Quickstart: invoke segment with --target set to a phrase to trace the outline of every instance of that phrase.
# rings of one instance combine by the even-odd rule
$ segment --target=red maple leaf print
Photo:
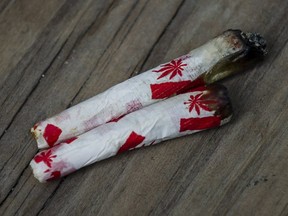
[[[179,60],[173,60],[166,64],[159,66],[162,68],[158,70],[154,70],[151,72],[163,73],[156,79],[159,79],[168,75],[171,74],[169,78],[170,79],[171,79],[177,75],[182,76],[182,71],[185,69],[182,67],[187,66],[187,64],[183,64],[182,61],[182,59],[177,59]]]
[[[144,141],[145,137],[140,135],[139,135],[133,131],[131,133],[124,144],[120,147],[117,153],[118,154],[126,151],[136,147],[138,145]]]
[[[44,162],[47,166],[51,168],[51,162],[54,160],[52,159],[57,157],[56,155],[52,155],[52,151],[50,150],[46,150],[48,151],[43,151],[39,153],[39,154],[34,157],[35,162],[37,163]]]
[[[59,137],[62,132],[62,130],[54,125],[52,124],[48,124],[45,129],[43,134],[44,138],[49,146],[49,147],[53,147],[53,146],[57,141]]]
[[[213,116],[209,116],[211,117],[195,118],[180,119],[180,132],[186,131],[189,130],[203,130],[215,127],[220,126],[221,120],[221,118],[219,117]]]
[[[211,111],[207,104],[211,104],[216,103],[218,102],[214,100],[211,100],[203,99],[203,93],[200,93],[196,95],[197,96],[191,95],[189,100],[183,103],[189,105],[189,112],[191,112],[194,108],[199,116],[200,114],[200,108],[207,111]]]

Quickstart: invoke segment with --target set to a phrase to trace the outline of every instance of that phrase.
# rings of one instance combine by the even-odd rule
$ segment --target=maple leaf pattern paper
[[[35,162],[37,163],[44,162],[47,166],[51,168],[51,162],[54,160],[52,159],[57,157],[56,155],[52,155],[52,151],[50,150],[47,151],[43,151],[39,153],[39,154],[34,157]]]
[[[187,66],[187,64],[183,64],[182,61],[182,59],[177,59],[179,60],[173,60],[166,64],[159,66],[162,68],[158,70],[154,70],[151,72],[163,73],[156,79],[159,79],[166,76],[170,74],[169,80],[170,79],[171,79],[177,75],[182,76],[182,71],[183,71],[185,66]]]
[[[215,100],[211,100],[203,98],[203,93],[200,93],[196,95],[190,95],[190,97],[188,101],[184,102],[184,104],[188,104],[189,112],[193,112],[191,111],[195,109],[196,112],[199,116],[200,114],[200,110],[202,109],[207,111],[211,111],[208,105],[217,103],[217,101]]]

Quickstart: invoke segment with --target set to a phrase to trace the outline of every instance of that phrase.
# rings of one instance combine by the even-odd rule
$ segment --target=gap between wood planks
[[[2,13],[5,9],[6,11],[6,8],[10,7],[8,6],[12,4],[14,0],[2,0],[2,2],[0,4],[0,13]]]

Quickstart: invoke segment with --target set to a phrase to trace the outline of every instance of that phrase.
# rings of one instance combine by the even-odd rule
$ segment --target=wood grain
[[[262,215],[288,215],[288,110],[288,79],[287,74],[288,42],[288,2],[263,0],[208,1],[170,0],[141,0],[137,1],[97,0],[61,0],[57,1],[16,0],[0,2],[0,105],[0,215]],[[228,87],[235,111],[234,120],[226,126],[194,135],[172,140],[156,146],[131,152],[94,164],[60,180],[45,184],[39,184],[34,178],[28,164],[38,150],[29,133],[30,127],[36,122],[57,113],[70,106],[86,99],[130,77],[171,59],[179,56],[200,45],[229,28],[239,28],[245,31],[257,31],[264,35],[268,42],[269,54],[265,60],[251,69],[222,82]]]

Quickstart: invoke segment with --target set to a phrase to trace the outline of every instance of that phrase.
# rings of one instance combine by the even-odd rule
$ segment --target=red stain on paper
[[[107,123],[113,122],[117,122],[125,116],[125,115],[126,114],[122,115],[116,118],[113,118],[109,121]]]
[[[134,111],[138,110],[143,107],[140,101],[141,100],[132,100],[132,101],[126,104],[127,113],[130,113]]]
[[[51,174],[51,178],[47,179],[47,181],[55,180],[60,178],[61,176],[61,172],[59,171],[53,171]]]
[[[79,137],[73,137],[68,139],[64,141],[63,142],[63,143],[70,144]]]
[[[33,127],[34,131],[36,130],[39,124],[40,123],[36,123]]]
[[[52,155],[52,151],[50,150],[46,150],[48,151],[43,151],[37,154],[34,158],[35,162],[37,163],[44,162],[47,166],[51,168],[51,162],[53,162],[53,158],[54,158],[58,157],[56,155]]]
[[[192,57],[191,56],[190,54],[187,54],[182,56],[179,58],[183,61]]]
[[[221,118],[219,117],[213,116],[209,116],[211,117],[195,118],[180,119],[180,132],[191,130],[203,130],[211,128],[220,126],[221,120]]]
[[[76,171],[76,169],[68,163],[62,160],[59,161],[54,163],[53,162],[53,167],[45,170],[44,173],[50,173],[50,178],[48,177],[47,181],[54,180],[60,178],[62,176],[66,175],[75,171]]]
[[[144,141],[145,137],[138,134],[133,131],[132,132],[129,136],[126,141],[119,149],[117,153],[118,154],[126,151],[136,147],[138,145]]]
[[[44,138],[49,146],[52,147],[53,147],[53,146],[57,141],[59,137],[62,132],[62,130],[54,125],[52,124],[48,124],[45,129],[43,134]]]
[[[60,123],[67,120],[71,118],[69,112],[66,110],[64,111],[60,114],[55,117],[54,119],[56,124]]]
[[[95,115],[89,119],[85,121],[83,122],[85,123],[83,123],[85,127],[85,131],[86,131],[90,130],[99,125],[99,118],[97,114]]]

